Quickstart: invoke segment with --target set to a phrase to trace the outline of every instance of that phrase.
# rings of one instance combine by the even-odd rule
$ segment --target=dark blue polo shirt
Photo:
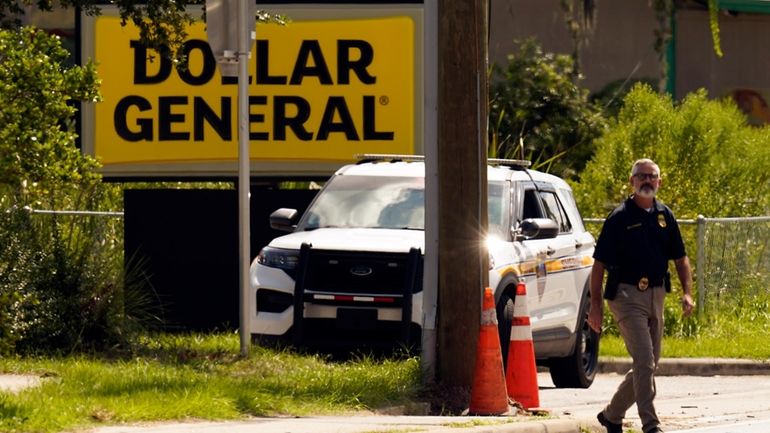
[[[646,277],[651,287],[660,285],[667,273],[668,261],[682,258],[686,255],[685,248],[677,222],[672,212],[668,207],[656,200],[653,201],[653,209],[648,211],[639,207],[632,199],[628,199],[611,212],[604,222],[593,257],[604,264],[612,272],[618,272],[618,281],[636,285],[641,278]]]

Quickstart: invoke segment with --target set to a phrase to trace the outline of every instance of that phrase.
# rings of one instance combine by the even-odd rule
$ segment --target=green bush
[[[3,352],[66,351],[107,347],[122,342],[124,316],[122,270],[123,263],[122,220],[93,215],[57,215],[32,213],[32,209],[99,209],[115,200],[113,187],[97,183],[85,184],[60,184],[54,189],[16,194],[8,192],[3,199],[7,207],[0,220],[0,239],[6,247],[0,253],[0,327],[0,348]]]
[[[596,141],[596,152],[573,187],[582,214],[586,217],[602,218],[631,193],[629,182],[631,165],[637,158],[650,157],[660,165],[663,181],[658,197],[673,209],[678,219],[693,219],[699,214],[709,217],[753,216],[770,214],[770,145],[770,129],[750,126],[746,118],[730,100],[709,100],[705,91],[695,92],[677,104],[668,96],[656,94],[648,85],[637,84],[626,97],[617,118],[612,120],[606,132]],[[728,315],[751,321],[758,317],[757,311],[744,305],[766,305],[767,299],[761,286],[743,289],[738,296],[730,296],[730,302],[702,317],[683,318],[678,300],[681,292],[678,281],[674,277],[674,296],[668,296],[666,302],[665,335],[684,337],[696,336],[705,328],[713,328],[716,317]],[[680,226],[690,257],[694,260],[696,231],[694,225]],[[618,333],[610,317],[605,317],[604,327],[609,334]],[[598,236],[599,225],[589,224],[589,228]],[[763,323],[768,323],[767,316],[762,316]],[[736,258],[731,251],[728,256]]]
[[[600,90],[590,95],[589,100],[601,107],[606,117],[611,117],[616,118],[623,105],[623,101],[625,97],[637,83],[645,83],[654,89],[657,84],[657,79],[649,78],[644,78],[636,79],[631,78],[616,80],[607,84]]]
[[[490,83],[489,157],[522,158],[520,143],[524,146],[524,158],[533,161],[534,167],[565,177],[572,177],[579,173],[593,152],[592,142],[604,129],[605,121],[598,106],[588,101],[588,91],[581,88],[571,80],[573,61],[570,56],[545,53],[532,38],[519,44],[518,53],[508,55],[508,65],[504,68],[493,65]]]
[[[36,305],[36,298],[28,289],[30,274],[21,270],[25,267],[34,267],[39,258],[35,251],[30,248],[27,241],[30,221],[28,212],[16,206],[9,207],[3,206],[5,210],[0,214],[0,245],[4,245],[0,252],[0,355],[5,355],[15,352],[16,343],[23,337],[30,324],[25,320],[24,311]],[[2,197],[3,205],[8,201],[7,197]]]
[[[13,30],[0,29],[0,87],[0,246],[0,353],[43,351],[66,351],[102,347],[124,341],[130,321],[125,309],[126,302],[135,300],[126,290],[123,274],[122,220],[97,216],[38,214],[31,210],[112,210],[121,207],[119,191],[115,186],[101,183],[97,173],[98,161],[82,154],[75,144],[76,135],[73,130],[76,101],[99,101],[98,82],[94,65],[76,66],[71,64],[70,56],[57,37],[37,29],[25,27]]]
[[[596,153],[587,164],[577,183],[573,184],[577,201],[585,217],[603,217],[630,194],[629,176],[632,163],[638,158],[649,157],[656,161],[661,169],[663,181],[659,198],[673,209],[678,218],[694,218],[701,214],[709,217],[766,215],[770,212],[770,148],[770,129],[749,126],[745,117],[730,100],[709,100],[704,90],[690,94],[680,104],[675,104],[670,97],[657,94],[649,86],[637,84],[627,96],[616,120],[612,120],[608,129],[596,142]]]

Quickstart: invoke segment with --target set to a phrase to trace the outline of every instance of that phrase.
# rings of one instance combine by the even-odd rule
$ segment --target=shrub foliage
[[[122,264],[122,220],[97,216],[34,214],[29,204],[45,209],[97,209],[104,203],[111,202],[111,188],[95,183],[90,185],[60,184],[55,190],[41,191],[23,195],[8,195],[3,199],[10,204],[0,217],[0,242],[9,246],[0,252],[0,336],[0,349],[7,353],[13,351],[24,353],[47,351],[66,351],[100,348],[121,342],[123,313],[121,272]],[[37,195],[36,200],[29,202],[30,195]]]
[[[537,168],[565,177],[576,176],[593,153],[593,140],[601,134],[606,123],[598,106],[588,100],[588,92],[572,81],[573,61],[570,56],[544,53],[539,44],[531,38],[519,44],[519,51],[508,56],[508,63],[505,67],[493,66],[490,86],[489,157],[530,159]]]
[[[659,163],[664,181],[659,194],[661,200],[673,208],[678,218],[693,218],[700,214],[711,217],[764,215],[770,213],[770,156],[770,128],[757,128],[749,125],[745,117],[730,100],[709,100],[704,90],[689,94],[680,104],[675,104],[669,96],[656,94],[648,85],[637,84],[627,96],[617,118],[611,121],[607,132],[597,140],[595,154],[574,186],[577,201],[584,216],[603,217],[630,193],[629,176],[632,163],[638,158],[649,157]]]
[[[585,217],[603,217],[631,193],[629,178],[632,164],[637,158],[649,157],[659,164],[664,180],[658,197],[673,209],[679,219],[692,219],[700,215],[711,217],[770,215],[770,173],[766,170],[770,165],[770,127],[759,128],[748,125],[746,118],[730,100],[709,100],[704,90],[691,94],[677,104],[669,96],[656,94],[649,85],[637,84],[625,98],[617,118],[611,121],[605,134],[597,140],[595,155],[587,164],[578,181],[573,184],[576,199]],[[696,318],[683,319],[677,296],[667,296],[665,331],[667,335],[688,336],[698,335],[704,326],[713,326],[717,317],[728,313],[727,309],[721,309],[700,320]],[[748,304],[766,305],[766,295],[754,296],[761,285],[750,290],[742,289],[730,296],[736,305],[749,299]],[[692,259],[695,252],[695,226],[681,226],[687,249]],[[617,333],[613,320],[605,314],[605,332]],[[599,225],[590,225],[598,234]],[[675,286],[675,293],[681,293],[681,289]],[[737,258],[733,250],[728,255]],[[675,277],[674,286],[680,285]],[[757,250],[755,254],[768,254]]]
[[[37,350],[69,350],[114,342],[121,337],[122,303],[121,277],[122,261],[122,225],[120,221],[93,216],[47,215],[33,213],[33,209],[107,209],[119,201],[115,187],[101,184],[94,170],[98,165],[94,159],[83,155],[75,145],[76,136],[73,130],[73,116],[76,112],[76,101],[98,101],[98,81],[93,65],[73,66],[69,63],[69,54],[61,45],[57,37],[29,27],[0,32],[0,201],[0,353]]]

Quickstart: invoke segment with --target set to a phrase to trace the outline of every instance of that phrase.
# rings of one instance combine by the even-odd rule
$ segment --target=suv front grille
[[[408,282],[409,254],[405,253],[375,253],[330,251],[313,249],[309,259],[304,288],[308,291],[347,294],[378,295],[403,295],[405,286]],[[414,290],[414,294],[422,290],[422,258],[420,258]]]

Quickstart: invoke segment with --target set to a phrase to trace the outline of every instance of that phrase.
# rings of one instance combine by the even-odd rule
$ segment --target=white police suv
[[[372,347],[383,343],[411,346],[419,345],[422,313],[422,270],[424,243],[424,161],[420,156],[364,155],[359,163],[342,167],[328,181],[301,217],[295,209],[279,209],[270,216],[271,227],[292,233],[272,240],[252,263],[250,273],[250,331],[253,337],[264,341],[281,341],[304,346]],[[488,244],[490,256],[489,282],[495,293],[504,361],[507,353],[517,282],[525,282],[537,363],[548,366],[556,387],[589,387],[596,374],[599,336],[587,326],[590,272],[595,239],[584,227],[568,184],[555,176],[528,169],[527,161],[491,160],[488,169]]]

